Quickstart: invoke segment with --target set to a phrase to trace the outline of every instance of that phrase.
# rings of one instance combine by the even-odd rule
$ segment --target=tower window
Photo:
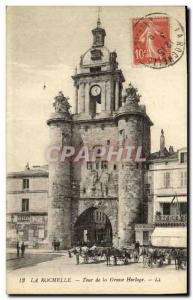
[[[91,73],[100,72],[101,71],[101,67],[91,67],[90,70]]]
[[[187,161],[187,153],[186,152],[182,152],[181,154],[180,152],[180,162],[182,163],[186,163]]]
[[[64,146],[64,144],[65,134],[62,132],[62,150]]]
[[[170,174],[171,173],[168,172],[164,173],[164,186],[165,188],[169,188],[170,186]]]
[[[117,165],[115,164],[114,163],[113,169],[116,170],[117,169]]]
[[[106,195],[108,195],[108,187],[106,187]]]
[[[101,164],[101,168],[104,169],[108,169],[108,162],[106,161],[102,161]]]
[[[88,170],[92,170],[92,162],[87,162],[87,168]]]
[[[110,145],[110,140],[107,140],[107,145]]]
[[[84,195],[86,192],[86,188],[84,186],[83,191]]]
[[[22,212],[30,211],[29,210],[29,199],[25,198],[26,199],[22,199]]]
[[[180,186],[183,187],[187,185],[187,173],[185,172],[181,172],[180,175]]]
[[[28,189],[29,187],[29,179],[23,179],[23,189]]]

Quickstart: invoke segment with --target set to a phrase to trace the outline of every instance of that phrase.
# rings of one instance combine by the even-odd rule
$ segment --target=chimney
[[[160,156],[164,156],[165,145],[165,141],[164,132],[162,128],[161,132],[160,141]]]
[[[25,167],[25,170],[30,170],[29,163],[28,161]]]
[[[173,146],[170,146],[169,149],[169,153],[170,155],[174,153],[174,151]]]

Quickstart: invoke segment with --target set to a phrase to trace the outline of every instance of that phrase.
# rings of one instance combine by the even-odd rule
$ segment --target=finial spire
[[[101,26],[100,13],[102,9],[101,7],[98,7],[98,14],[97,23],[97,27],[100,27]]]
[[[97,27],[100,27],[101,23],[100,18],[98,18],[97,21]]]
[[[165,130],[161,129],[160,144],[160,156],[164,156],[165,144],[165,140],[164,131]]]
[[[105,30],[101,27],[100,13],[102,8],[100,7],[98,7],[98,14],[97,23],[97,27],[92,30],[93,36],[93,47],[102,47],[104,46],[104,42],[106,34]]]

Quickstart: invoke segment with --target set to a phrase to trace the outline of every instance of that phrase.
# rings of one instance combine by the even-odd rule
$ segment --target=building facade
[[[17,241],[24,241],[30,247],[43,246],[47,235],[48,202],[48,168],[44,167],[40,168],[39,166],[33,167],[31,168],[27,165],[24,171],[16,172],[9,173],[7,177],[7,242],[7,246],[15,246]]]
[[[187,148],[182,148],[175,152],[172,146],[170,146],[168,151],[165,146],[165,139],[163,131],[162,131],[160,139],[160,150],[150,156],[146,180],[146,184],[148,192],[148,224],[138,224],[135,226],[136,230],[136,237],[140,242],[142,244],[147,244],[150,242],[158,246],[166,246],[187,247]]]

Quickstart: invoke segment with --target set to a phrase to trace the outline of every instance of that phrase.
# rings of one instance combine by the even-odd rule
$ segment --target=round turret
[[[143,164],[144,156],[147,157],[150,152],[150,129],[151,123],[145,112],[145,109],[139,105],[140,97],[137,92],[137,91],[130,83],[122,100],[123,106],[117,111],[118,127],[118,140],[120,148],[131,147],[132,151],[131,159],[127,161],[121,161],[119,165],[119,174],[118,178],[119,186],[119,207],[118,212],[119,220],[118,222],[119,226],[118,230],[119,234],[120,246],[127,246],[134,241],[134,224],[143,222],[143,217],[141,213],[143,207],[144,179],[144,171]]]
[[[48,237],[50,246],[52,246],[54,240],[59,240],[61,249],[65,249],[71,246],[71,161],[62,161],[62,157],[61,154],[64,146],[68,146],[71,145],[71,115],[69,111],[70,106],[68,102],[68,98],[64,97],[63,93],[59,92],[58,96],[55,97],[53,105],[56,111],[52,113],[47,123],[50,128],[50,142],[51,140],[50,148],[58,149],[58,158],[56,159],[49,158],[49,195],[48,218]],[[51,150],[50,155],[51,157]]]

